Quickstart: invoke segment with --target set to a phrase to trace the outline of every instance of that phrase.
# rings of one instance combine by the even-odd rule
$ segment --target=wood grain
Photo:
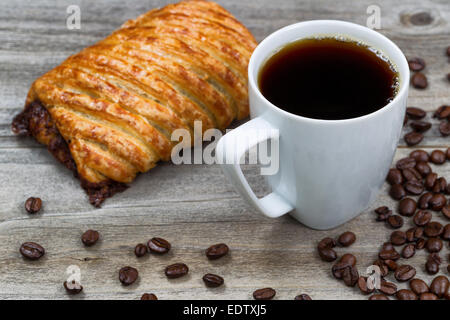
[[[395,208],[395,204],[387,195],[387,184],[383,188],[377,201],[365,212],[345,225],[328,232],[310,230],[288,216],[273,220],[263,217],[247,206],[223,176],[218,166],[196,165],[175,166],[167,163],[138,178],[128,190],[107,201],[101,210],[91,207],[77,181],[40,146],[31,140],[16,138],[10,131],[11,118],[22,108],[27,91],[33,80],[75,52],[103,38],[127,20],[154,7],[164,5],[166,1],[104,0],[92,2],[80,1],[19,0],[15,1],[0,0],[0,182],[0,299],[67,299],[62,284],[67,277],[65,268],[74,264],[81,268],[84,293],[72,299],[137,299],[145,292],[153,292],[161,299],[250,299],[254,289],[270,286],[277,290],[277,299],[292,299],[296,294],[307,293],[314,299],[365,299],[356,289],[350,289],[333,279],[330,273],[331,265],[320,261],[315,250],[316,243],[326,235],[336,236],[347,229],[356,232],[357,242],[349,249],[338,249],[339,253],[350,251],[357,255],[359,271],[363,272],[375,258],[380,245],[387,240],[390,230],[374,221],[373,208],[384,204]],[[427,62],[426,72],[431,87],[423,91],[411,89],[409,103],[431,111],[450,100],[448,83],[445,78],[450,69],[444,50],[450,43],[450,7],[447,0],[431,1],[418,0],[394,1],[377,1],[382,13],[382,32],[396,42],[406,55],[423,57]],[[228,0],[219,2],[237,16],[260,40],[280,27],[299,21],[314,19],[340,19],[364,24],[367,18],[366,9],[374,1],[260,0],[248,1]],[[172,243],[174,249],[166,256],[150,256],[138,260],[132,250],[137,243],[144,242],[154,236],[164,237]],[[36,241],[46,248],[47,254],[42,260],[34,262],[24,261],[17,250],[23,241]],[[203,252],[206,247],[216,242],[227,242],[232,253],[224,259],[211,262],[206,259]],[[130,287],[122,287],[118,280],[118,270],[125,265],[135,266],[140,272],[140,281]],[[433,119],[433,127],[420,146],[428,149],[449,147],[449,139],[441,137],[437,130],[437,121]],[[189,277],[167,281],[163,272],[165,266],[175,262],[185,262],[190,268]],[[261,196],[269,192],[256,166],[245,166],[245,173],[257,194]],[[80,5],[82,22],[81,30],[67,30],[65,21],[67,5]],[[34,216],[27,215],[23,208],[25,198],[34,195],[44,199],[44,211]],[[80,236],[88,228],[97,229],[101,234],[100,244],[87,249],[81,245]],[[217,289],[206,289],[200,278],[209,271],[225,277],[225,286]],[[423,267],[426,254],[423,250],[409,261],[418,267],[419,276],[425,278]],[[428,12],[431,22],[418,26],[414,14]],[[438,173],[450,180],[449,163],[435,168]],[[406,156],[410,151],[402,142],[395,159]],[[438,214],[435,219],[447,224]],[[448,244],[443,252],[448,253]]]

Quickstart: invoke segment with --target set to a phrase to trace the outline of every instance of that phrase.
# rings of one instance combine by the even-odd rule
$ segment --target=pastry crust
[[[224,129],[235,119],[246,118],[249,113],[247,89],[247,66],[256,42],[250,32],[227,11],[217,4],[201,0],[190,0],[152,10],[126,23],[107,38],[73,56],[35,81],[28,94],[24,111],[13,120],[13,129],[16,133],[32,135],[41,143],[47,145],[50,152],[81,179],[83,188],[89,193],[91,203],[97,206],[107,197],[125,189],[138,173],[150,170],[161,160],[170,160],[171,151],[176,142],[170,140],[172,132],[178,129],[186,129],[193,133],[195,121],[201,121],[203,131],[212,128]]]

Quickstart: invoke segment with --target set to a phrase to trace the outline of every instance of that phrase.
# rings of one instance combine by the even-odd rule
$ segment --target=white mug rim
[[[371,29],[354,23],[337,20],[312,20],[308,21],[304,21],[289,25],[276,31],[271,34],[258,44],[251,57],[248,68],[249,88],[257,94],[258,98],[265,102],[269,107],[294,120],[301,120],[319,124],[342,124],[351,123],[368,119],[375,117],[380,114],[386,112],[395,107],[402,98],[407,94],[409,83],[410,74],[408,64],[406,58],[397,45],[384,35]],[[266,56],[261,65],[255,66],[255,58],[263,46],[266,46],[268,42],[279,36],[286,31],[303,27],[308,24],[326,24],[334,24],[338,26],[350,26],[358,29],[363,32],[367,33],[372,36],[380,39],[387,43],[391,47],[398,57],[398,61],[391,61],[396,64],[400,79],[400,88],[393,100],[381,108],[375,111],[362,116],[346,119],[337,119],[333,120],[323,119],[318,119],[305,117],[288,112],[275,105],[265,98],[258,87],[256,78],[258,77],[259,69],[264,62],[269,58],[278,47],[274,47],[272,53]],[[258,67],[258,73],[254,72],[256,67]],[[385,54],[383,49],[375,48],[380,50]],[[338,31],[335,35],[341,35]],[[356,39],[359,37],[350,37]]]

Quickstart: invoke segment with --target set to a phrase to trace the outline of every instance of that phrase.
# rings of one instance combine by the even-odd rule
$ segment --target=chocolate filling
[[[26,106],[22,112],[14,117],[12,124],[12,130],[15,134],[23,136],[32,136],[41,143],[47,145],[47,148],[51,154],[67,168],[73,172],[74,176],[80,178],[82,187],[89,196],[89,202],[96,207],[100,207],[101,203],[108,198],[119,192],[123,191],[127,188],[126,184],[109,179],[98,183],[92,183],[81,177],[78,174],[76,166],[67,143],[59,132],[50,115],[46,108],[38,101],[34,101]]]

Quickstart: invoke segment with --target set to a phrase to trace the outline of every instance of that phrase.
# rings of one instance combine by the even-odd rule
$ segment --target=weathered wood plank
[[[320,261],[315,250],[316,242],[326,235],[337,235],[346,230],[353,230],[359,239],[349,250],[338,249],[339,253],[349,251],[356,254],[360,273],[375,259],[379,247],[392,231],[374,221],[372,209],[384,204],[395,208],[395,204],[387,195],[388,185],[384,186],[375,205],[345,225],[328,232],[310,230],[288,216],[273,220],[263,217],[246,205],[223,176],[218,165],[177,166],[164,164],[139,177],[128,190],[107,201],[102,209],[94,209],[87,202],[78,182],[41,147],[30,139],[19,139],[11,134],[9,124],[15,113],[21,109],[29,87],[34,79],[62,61],[69,55],[101,39],[127,20],[156,6],[164,5],[167,1],[104,0],[92,2],[79,1],[19,0],[14,2],[1,0],[0,25],[0,182],[0,299],[67,298],[62,287],[67,266],[78,265],[81,269],[85,294],[75,298],[88,299],[137,299],[144,292],[153,292],[163,299],[249,299],[256,288],[271,286],[277,289],[277,299],[291,299],[299,293],[308,293],[315,299],[360,299],[365,297],[333,279],[330,273],[331,265]],[[449,101],[449,84],[443,77],[450,69],[444,50],[450,43],[450,7],[447,0],[407,0],[400,3],[387,0],[376,1],[382,11],[382,32],[395,41],[408,56],[420,56],[426,59],[430,88],[423,91],[411,89],[409,103],[431,111]],[[249,27],[259,41],[280,27],[298,21],[316,19],[341,19],[365,24],[367,7],[374,1],[316,1],[223,0],[219,1]],[[173,251],[167,256],[137,259],[132,252],[137,243],[146,241],[153,236],[162,236],[173,243]],[[48,251],[43,261],[25,262],[17,251],[21,243],[29,240],[41,243]],[[172,281],[166,279],[162,271],[166,265],[178,261],[186,262],[191,270],[188,278]],[[211,244],[224,241],[231,247],[231,255],[222,260],[211,262],[204,257],[203,250]],[[127,288],[122,287],[117,278],[119,268],[129,264],[138,268],[141,275],[139,283]],[[70,31],[65,28],[66,6],[79,3],[82,11],[82,30]],[[256,193],[261,196],[269,192],[256,166],[245,166],[245,173]],[[23,211],[23,201],[30,195],[40,196],[44,201],[44,211],[34,217]],[[428,151],[437,146],[448,147],[449,139],[440,137],[434,119],[433,126],[422,144]],[[101,243],[87,250],[81,245],[80,234],[88,228],[98,229],[102,235]],[[225,287],[211,290],[204,287],[200,277],[208,271],[225,276]],[[430,13],[433,21],[429,25],[417,26],[410,24],[410,15],[421,11]],[[418,276],[428,279],[423,269],[426,253],[422,250],[410,262],[418,267]],[[449,178],[450,167],[434,166],[439,174]],[[408,155],[410,148],[399,148],[395,159]],[[438,214],[434,214],[436,220],[446,223]]]

